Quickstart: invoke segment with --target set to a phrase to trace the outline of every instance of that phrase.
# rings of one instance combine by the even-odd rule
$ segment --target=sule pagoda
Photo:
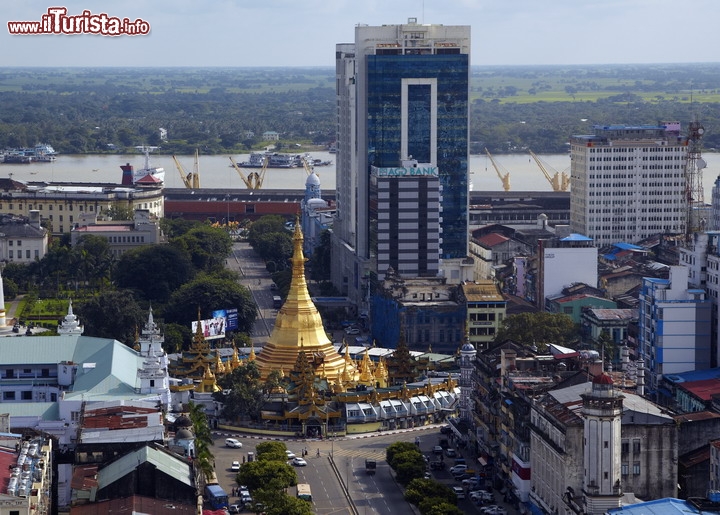
[[[344,353],[338,352],[326,334],[322,319],[310,296],[305,277],[305,258],[303,252],[303,237],[300,224],[296,222],[293,236],[292,277],[288,295],[278,314],[271,336],[257,356],[252,349],[247,359],[256,363],[263,383],[276,370],[285,386],[273,391],[272,400],[263,407],[260,417],[267,422],[274,421],[277,429],[315,435],[338,431],[355,433],[420,425],[437,421],[456,410],[459,392],[456,381],[450,377],[415,379],[421,374],[420,365],[410,354],[402,334],[396,350],[387,359],[371,360],[368,348],[357,362],[351,357],[349,346],[344,344]],[[193,378],[196,391],[208,393],[219,390],[215,379],[243,364],[235,347],[224,363],[218,349],[211,349],[199,329],[194,336],[192,346],[170,372],[175,377]]]

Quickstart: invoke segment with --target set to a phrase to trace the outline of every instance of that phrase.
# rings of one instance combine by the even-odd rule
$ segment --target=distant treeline
[[[159,127],[167,129],[168,141],[161,143],[163,153],[191,154],[197,147],[205,154],[245,152],[262,144],[263,131],[280,132],[282,144],[330,144],[335,138],[336,119],[334,73],[333,68],[247,68],[227,69],[205,68],[109,68],[75,69],[7,68],[0,73],[0,148],[23,147],[46,141],[62,154],[121,152],[140,144],[161,145]],[[473,67],[471,80],[470,121],[471,152],[480,153],[486,147],[497,154],[529,148],[538,153],[564,152],[570,135],[589,133],[592,125],[621,124],[636,125],[678,120],[685,126],[696,117],[706,126],[704,148],[720,148],[720,90],[720,66],[698,64],[694,65],[670,65],[534,67]]]

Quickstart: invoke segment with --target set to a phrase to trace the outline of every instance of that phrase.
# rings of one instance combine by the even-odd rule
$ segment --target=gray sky
[[[472,29],[472,65],[585,64],[719,62],[720,33],[715,26],[720,16],[720,0],[335,0],[152,0],[74,1],[2,0],[3,29],[0,38],[0,66],[202,66],[225,67],[262,66],[334,66],[335,43],[353,42],[355,24],[377,25],[406,23],[409,17],[416,17],[421,24],[470,25]],[[143,20],[150,25],[150,34],[141,36],[55,35],[18,36],[9,34],[7,21],[40,21],[50,6],[66,6],[69,15],[78,15],[87,9],[91,14]]]

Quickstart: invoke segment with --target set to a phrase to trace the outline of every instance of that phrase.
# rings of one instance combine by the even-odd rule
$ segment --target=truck
[[[374,475],[376,471],[376,461],[371,459],[366,459],[365,462],[365,466],[366,474],[370,475]]]

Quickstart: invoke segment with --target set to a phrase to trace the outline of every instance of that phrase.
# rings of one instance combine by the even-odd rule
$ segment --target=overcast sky
[[[470,25],[472,30],[472,65],[521,65],[720,62],[720,31],[716,28],[720,15],[720,0],[335,0],[152,0],[74,1],[2,0],[3,29],[0,38],[0,66],[210,66],[216,67],[273,66],[334,66],[335,43],[353,42],[356,24],[378,25],[406,23],[411,16],[426,24]],[[85,10],[118,18],[141,19],[149,24],[150,34],[141,36],[54,35],[18,36],[9,34],[7,21],[40,21],[50,6],[65,6],[69,15],[79,15]]]

